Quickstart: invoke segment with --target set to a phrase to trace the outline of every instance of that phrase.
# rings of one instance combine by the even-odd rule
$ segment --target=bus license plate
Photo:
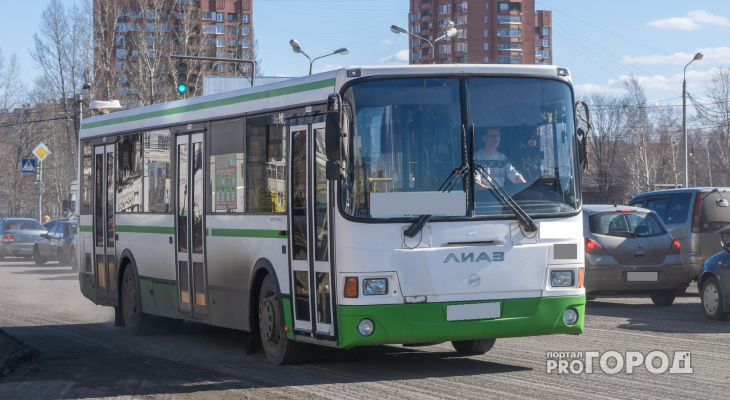
[[[654,282],[658,281],[658,272],[627,272],[627,281],[638,282]]]
[[[499,318],[501,314],[500,302],[492,302],[490,303],[464,304],[456,305],[448,305],[446,311],[447,321],[469,320],[482,319]]]

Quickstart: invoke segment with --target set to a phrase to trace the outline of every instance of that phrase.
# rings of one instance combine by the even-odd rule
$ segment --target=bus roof
[[[80,139],[86,139],[110,134],[152,129],[158,127],[185,124],[209,119],[212,110],[218,118],[231,117],[258,110],[282,108],[281,96],[291,96],[285,104],[290,106],[305,105],[324,102],[329,94],[337,91],[347,80],[375,76],[477,74],[552,77],[558,77],[570,83],[570,77],[566,70],[553,65],[496,65],[474,64],[437,64],[433,65],[368,66],[355,66],[269,84],[257,86],[126,110],[84,119],[81,128]],[[559,75],[559,70],[566,71]]]

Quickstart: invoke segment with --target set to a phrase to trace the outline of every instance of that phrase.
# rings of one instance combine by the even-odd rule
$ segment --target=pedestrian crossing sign
[[[35,174],[36,172],[36,159],[22,159],[21,164],[21,172],[24,173],[31,173]]]

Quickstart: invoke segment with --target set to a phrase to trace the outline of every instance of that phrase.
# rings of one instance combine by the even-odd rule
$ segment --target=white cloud
[[[395,65],[408,64],[409,50],[400,50],[396,54],[386,57],[380,59],[379,62],[380,65]]]
[[[672,64],[677,65],[685,65],[693,59],[695,53],[685,53],[680,52],[667,55],[626,56],[621,59],[626,63],[631,64],[658,65]],[[704,55],[703,61],[707,63],[720,64],[730,64],[730,47],[717,47],[715,48],[701,48],[697,50]]]
[[[647,25],[653,27],[663,29],[671,29],[692,31],[700,28],[702,24],[711,25],[726,26],[730,25],[730,21],[725,17],[717,16],[703,10],[690,11],[685,17],[675,17],[648,22]]]

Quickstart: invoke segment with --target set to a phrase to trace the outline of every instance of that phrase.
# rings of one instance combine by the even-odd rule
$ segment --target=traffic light
[[[183,62],[179,62],[177,65],[177,89],[180,94],[186,93],[187,89],[187,65]]]

